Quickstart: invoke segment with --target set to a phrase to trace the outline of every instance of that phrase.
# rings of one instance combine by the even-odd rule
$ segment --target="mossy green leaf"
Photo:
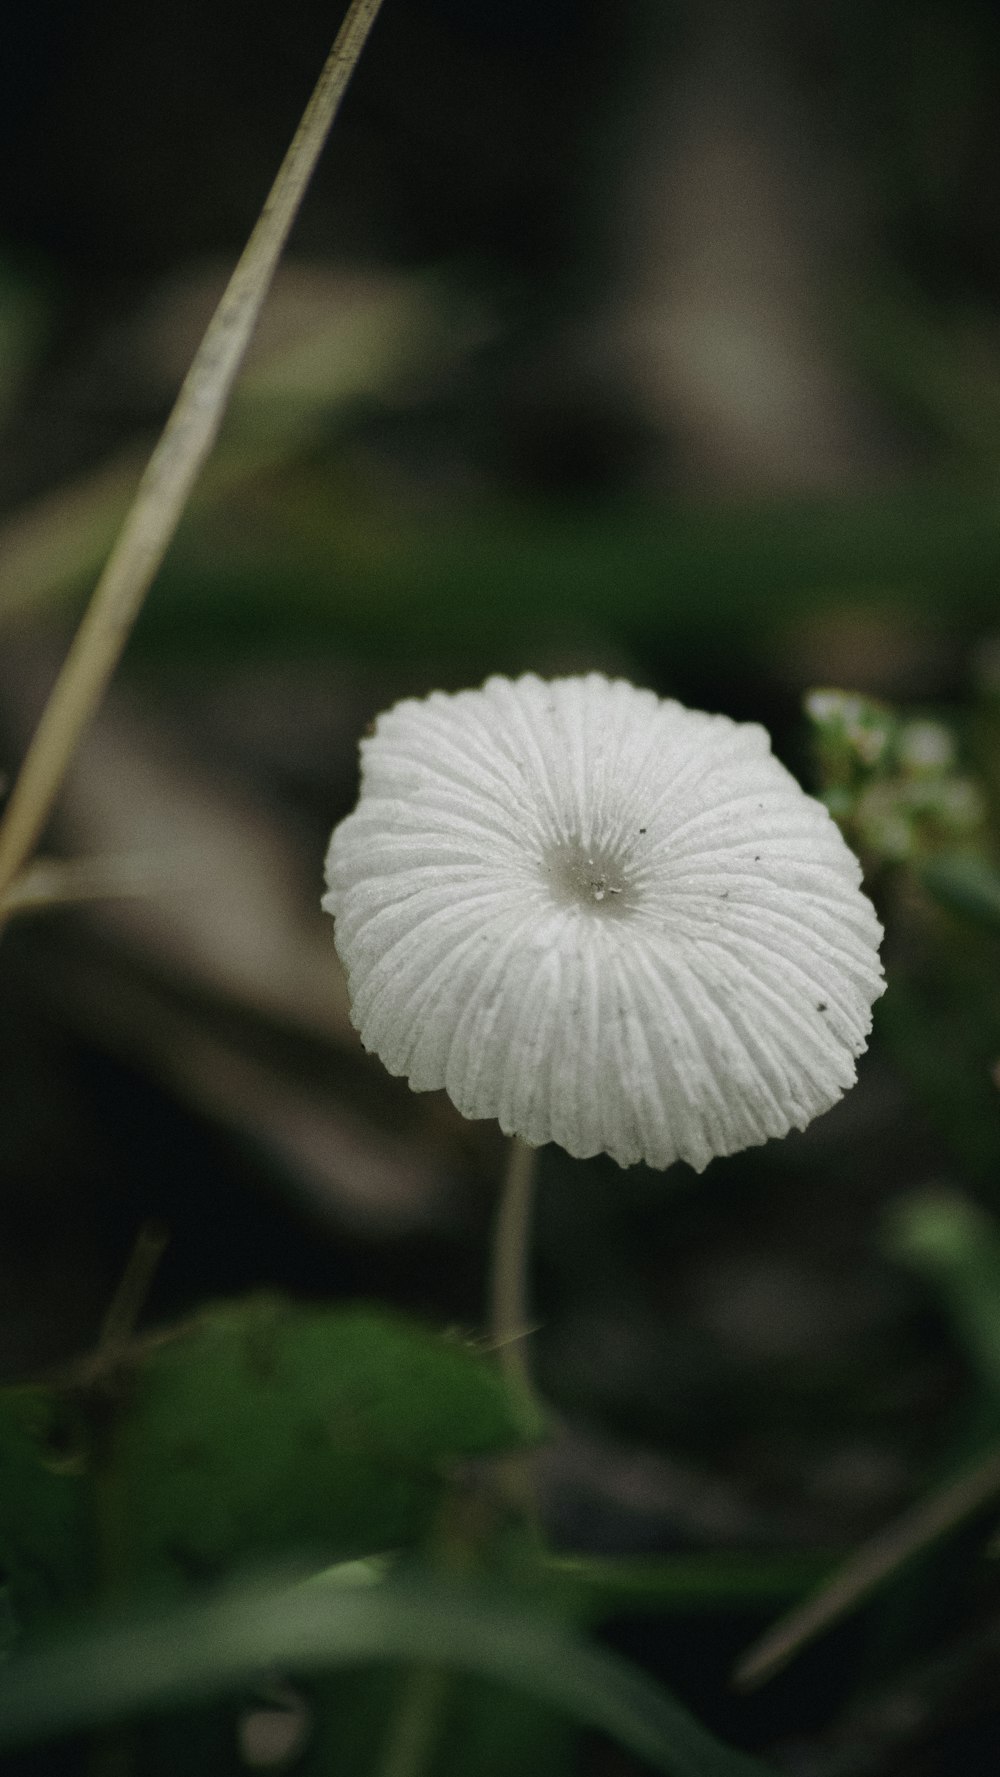
[[[293,1586],[271,1582],[231,1585],[209,1598],[90,1624],[53,1646],[27,1654],[0,1667],[0,1748],[233,1693],[269,1672],[295,1675],[388,1662],[428,1662],[508,1686],[616,1739],[666,1777],[764,1777],[759,1761],[723,1746],[659,1685],[627,1661],[591,1644],[506,1592],[474,1588],[413,1574],[370,1587],[331,1586],[321,1579]]]
[[[449,1470],[457,1461],[513,1448],[524,1438],[497,1365],[468,1344],[375,1309],[299,1307],[268,1296],[214,1308],[177,1336],[152,1347],[140,1366],[111,1451],[107,1478],[109,1565],[124,1589],[149,1577],[181,1584],[219,1576],[237,1563],[281,1552],[309,1550],[336,1561],[413,1543],[428,1527]]]
[[[10,1613],[17,1628],[29,1628],[59,1609],[80,1601],[90,1590],[94,1566],[92,1492],[83,1428],[71,1407],[55,1391],[40,1387],[13,1387],[0,1391],[0,1565],[7,1584]]]

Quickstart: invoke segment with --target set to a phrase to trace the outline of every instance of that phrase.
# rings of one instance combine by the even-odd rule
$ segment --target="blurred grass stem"
[[[48,819],[76,745],[99,704],[178,525],[193,486],[214,443],[232,389],[293,222],[352,73],[379,10],[382,0],[353,0],[264,206],[195,356],[35,732],[0,826],[0,899],[5,894],[32,851]]]
[[[378,1777],[418,1777],[429,1765],[435,1742],[441,1730],[443,1709],[453,1685],[453,1676],[445,1667],[418,1663],[405,1674],[402,1692],[379,1769]]]
[[[121,1280],[105,1315],[98,1340],[98,1357],[106,1361],[108,1354],[125,1347],[134,1335],[136,1325],[169,1239],[167,1229],[156,1221],[147,1221],[140,1229]]]

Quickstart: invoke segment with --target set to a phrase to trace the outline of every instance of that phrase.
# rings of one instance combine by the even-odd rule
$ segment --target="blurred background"
[[[928,726],[960,834],[987,854],[1000,762],[1000,144],[1000,14],[980,0],[387,0],[293,238],[222,437],[101,716],[78,757],[47,852],[104,859],[92,904],[24,914],[0,950],[0,1364],[14,1380],[88,1349],[141,1227],[153,1220],[170,1236],[146,1312],[154,1322],[247,1287],[377,1299],[470,1331],[480,1325],[489,1225],[503,1150],[498,1136],[386,1077],[357,1044],[319,895],[327,834],[355,798],[358,735],[397,696],[479,682],[488,672],[604,670],[771,728],[780,757],[820,788],[801,700],[817,684],[861,692]],[[886,1521],[967,1447],[980,1402],[969,1353],[936,1291],[886,1240],[886,1214],[932,1187],[995,1205],[1000,1185],[996,939],[931,905],[909,865],[917,851],[892,782],[855,830],[886,925],[890,987],[856,1091],[803,1137],[669,1178],[544,1152],[538,1224],[534,1363],[561,1428],[543,1462],[549,1532],[562,1547],[628,1553],[717,1548],[831,1558]],[[160,423],[272,177],[339,20],[319,1],[191,0],[160,9],[111,0],[5,0],[0,32],[0,762],[8,783]],[[730,1661],[776,1608],[773,1582],[735,1608],[616,1629],[724,1733],[784,1748],[785,1767],[805,1774],[993,1769],[998,1721],[987,1672],[1000,1602],[971,1549],[941,1591],[925,1572],[922,1610],[858,1620],[755,1700],[736,1702],[726,1688]],[[899,1678],[964,1648],[936,1689]],[[858,1715],[858,1672],[886,1705]]]

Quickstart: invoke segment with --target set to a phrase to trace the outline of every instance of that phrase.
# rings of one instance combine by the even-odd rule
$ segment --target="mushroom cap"
[[[860,887],[860,867],[825,808],[773,757],[764,728],[688,708],[620,680],[593,675],[556,679],[491,677],[481,689],[404,700],[380,717],[362,748],[361,799],[330,839],[324,907],[335,917],[335,942],[347,972],[354,1021],[367,1048],[418,1091],[444,1088],[463,1116],[492,1119],[533,1146],[554,1141],[579,1158],[605,1151],[619,1163],[666,1167],[680,1157],[700,1172],[711,1159],[804,1127],[850,1087],[871,1026],[871,1004],[883,990],[879,921]]]

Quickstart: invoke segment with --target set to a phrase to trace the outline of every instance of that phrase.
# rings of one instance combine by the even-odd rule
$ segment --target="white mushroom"
[[[330,840],[324,905],[335,917],[335,940],[348,975],[353,1017],[365,1046],[416,1090],[444,1088],[465,1117],[492,1119],[533,1146],[554,1140],[578,1158],[605,1151],[620,1163],[665,1167],[680,1157],[700,1171],[712,1159],[807,1125],[851,1086],[883,983],[878,954],[881,927],[860,886],[860,868],[829,815],[773,756],[765,729],[687,708],[624,682],[593,674],[555,680],[490,678],[481,689],[405,700],[381,716],[362,748],[361,800]]]

